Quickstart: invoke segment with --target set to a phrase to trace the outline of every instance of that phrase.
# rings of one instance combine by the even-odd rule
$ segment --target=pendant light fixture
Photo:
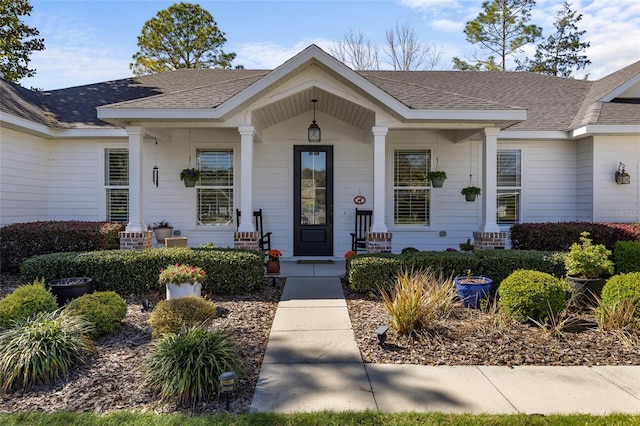
[[[321,129],[317,124],[315,118],[316,107],[317,99],[310,99],[313,103],[313,120],[311,124],[308,129],[308,141],[313,143],[317,143],[321,141]]]

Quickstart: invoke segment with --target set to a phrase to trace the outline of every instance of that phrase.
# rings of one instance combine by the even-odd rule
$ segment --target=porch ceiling
[[[365,131],[373,126],[375,121],[375,115],[374,111],[361,106],[342,97],[315,87],[311,87],[264,106],[253,111],[252,120],[253,124],[263,128],[267,128],[288,120],[313,109],[312,99],[318,99],[316,106],[316,111],[328,115],[357,127]]]

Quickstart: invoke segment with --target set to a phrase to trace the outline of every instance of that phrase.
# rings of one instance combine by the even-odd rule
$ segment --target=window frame
[[[239,159],[237,154],[238,152],[235,146],[228,144],[202,145],[193,147],[192,158],[195,158],[196,167],[200,169],[199,153],[203,151],[208,152],[230,152],[232,156],[232,164],[233,170],[231,174],[232,183],[231,186],[210,185],[202,185],[202,178],[196,182],[193,201],[193,209],[191,215],[194,226],[197,230],[208,231],[214,231],[216,230],[227,231],[236,227],[235,215],[235,211],[238,206],[237,198],[238,196],[238,187],[239,183],[237,178],[238,164]],[[232,193],[231,197],[230,222],[227,224],[203,224],[199,217],[199,203],[200,191],[204,189],[226,189],[230,189]]]
[[[522,148],[518,147],[503,147],[497,149],[496,168],[496,221],[497,225],[503,228],[507,228],[514,224],[522,223],[523,219],[522,199],[524,174],[523,159],[524,153]],[[518,168],[517,175],[520,181],[513,185],[500,185],[500,166],[499,157],[501,152],[518,152]],[[502,193],[511,192],[516,196],[515,209],[515,220],[506,222],[504,221],[500,221],[500,195],[502,190]]]
[[[434,192],[432,186],[427,183],[426,178],[424,186],[414,186],[408,187],[396,186],[396,152],[409,151],[424,151],[428,157],[426,174],[430,171],[434,170],[434,158],[436,158],[436,151],[434,146],[421,144],[422,145],[407,145],[403,144],[390,147],[390,157],[388,172],[388,181],[391,188],[388,197],[388,209],[389,225],[395,229],[405,231],[431,229],[434,225]],[[426,205],[427,211],[426,223],[396,223],[396,190],[399,188],[425,190]]]
[[[108,196],[109,190],[116,189],[127,190],[127,212],[125,221],[117,221],[126,224],[130,221],[130,192],[129,177],[130,157],[128,144],[106,144],[100,145],[100,165],[98,169],[99,177],[99,184],[101,188],[100,207],[100,216],[104,218],[105,221],[114,221],[109,215],[109,203],[107,198]],[[109,151],[126,151],[128,164],[127,171],[127,185],[109,185],[107,182],[107,162],[109,154]]]

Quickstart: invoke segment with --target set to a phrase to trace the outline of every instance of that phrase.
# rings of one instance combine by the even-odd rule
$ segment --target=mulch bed
[[[379,300],[352,293],[344,287],[354,333],[364,361],[370,363],[441,365],[587,365],[640,365],[640,331],[624,334],[597,330],[593,310],[585,309],[576,312],[574,321],[558,334],[546,331],[534,325],[513,323],[496,314],[465,308],[458,302],[448,318],[435,321],[426,331],[410,336],[397,335],[390,329],[385,343],[381,348],[374,333],[377,327],[389,324],[389,316]],[[142,297],[125,297],[128,303],[128,312],[121,329],[97,342],[97,350],[86,365],[76,366],[68,377],[50,384],[38,386],[24,393],[0,394],[0,413],[27,411],[44,411],[109,412],[113,411],[211,413],[226,411],[225,400],[217,399],[196,407],[182,408],[169,404],[162,404],[141,385],[141,375],[136,369],[142,358],[152,347],[151,330],[147,322],[150,313],[141,311]],[[219,314],[214,326],[227,329],[238,344],[247,372],[233,398],[230,411],[236,413],[248,412],[256,385],[270,330],[285,279],[274,288],[267,279],[261,290],[251,295],[235,296],[214,296]],[[0,298],[17,286],[18,275],[0,275]],[[160,300],[164,294],[146,295],[153,302]]]

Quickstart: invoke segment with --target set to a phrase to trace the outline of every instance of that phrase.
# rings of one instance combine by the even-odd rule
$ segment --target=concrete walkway
[[[355,341],[339,277],[344,270],[344,261],[331,265],[302,265],[284,262],[282,273],[288,277],[275,317],[250,412],[301,412],[326,410],[343,411],[379,410],[385,412],[403,411],[469,413],[526,414],[579,413],[605,414],[614,412],[640,414],[640,366],[588,367],[564,367],[520,366],[512,368],[497,366],[434,366],[383,364],[364,364]]]

